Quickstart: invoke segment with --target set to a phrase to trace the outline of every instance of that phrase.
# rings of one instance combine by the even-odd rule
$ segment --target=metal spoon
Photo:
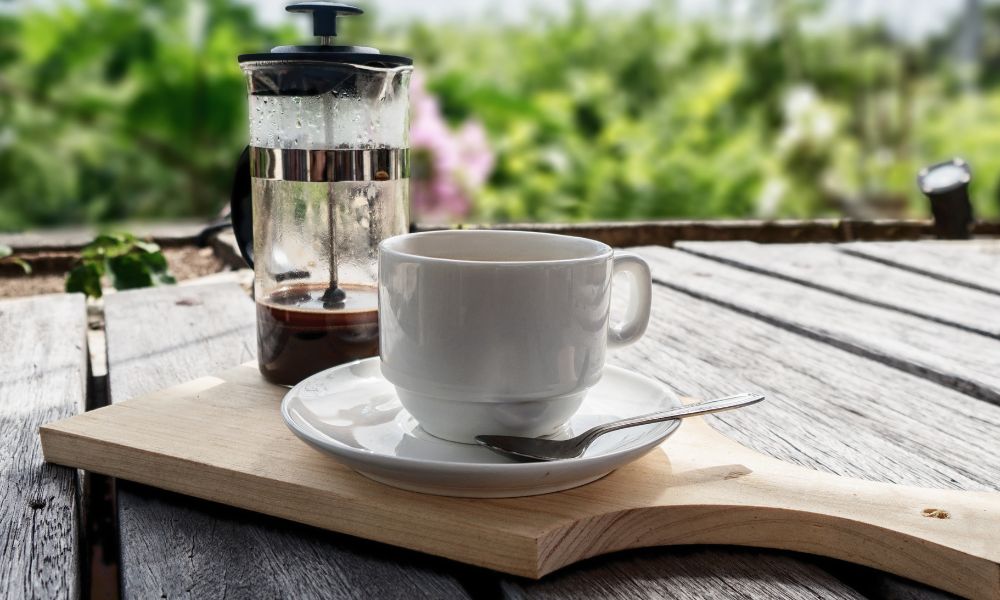
[[[606,433],[620,429],[738,408],[762,401],[765,396],[755,393],[745,393],[736,395],[705,401],[668,410],[656,412],[611,422],[597,426],[575,437],[565,440],[496,435],[480,435],[475,438],[478,443],[501,455],[524,461],[548,461],[575,458],[581,456],[596,438]]]

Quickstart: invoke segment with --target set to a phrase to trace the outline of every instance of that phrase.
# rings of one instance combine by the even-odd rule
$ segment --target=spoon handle
[[[735,395],[696,403],[663,411],[659,411],[608,423],[592,428],[585,435],[589,440],[609,432],[625,428],[643,425],[733,409],[757,403],[765,399],[762,394],[754,393],[743,393]]]

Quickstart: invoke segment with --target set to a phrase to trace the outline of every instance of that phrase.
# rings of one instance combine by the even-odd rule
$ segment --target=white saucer
[[[299,438],[373,480],[408,490],[438,495],[472,497],[510,497],[535,495],[563,490],[589,483],[646,454],[677,429],[681,421],[671,421],[614,431],[598,438],[582,458],[552,462],[518,463],[500,456],[483,447],[442,440],[425,433],[399,403],[393,386],[382,377],[378,356],[328,369],[308,378],[289,390],[280,407],[286,424]],[[677,397],[659,382],[621,368],[607,366],[599,384],[590,390],[579,411],[555,438],[571,437],[598,424],[681,405]]]

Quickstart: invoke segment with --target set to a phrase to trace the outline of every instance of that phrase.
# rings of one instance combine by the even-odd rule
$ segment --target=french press
[[[408,231],[409,159],[408,136],[408,88],[412,59],[384,54],[370,47],[333,45],[338,16],[362,14],[361,8],[319,0],[288,5],[287,11],[311,13],[318,45],[276,47],[269,52],[238,56],[248,84],[250,144],[242,156],[233,189],[230,213],[241,253],[255,271],[254,293],[257,310],[258,357],[261,374],[274,383],[291,385],[327,367],[378,354],[377,271],[377,246],[383,239]]]

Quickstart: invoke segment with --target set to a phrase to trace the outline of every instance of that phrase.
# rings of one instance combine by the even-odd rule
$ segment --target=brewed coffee
[[[343,307],[336,311],[324,310],[323,295],[327,288],[323,283],[284,287],[257,301],[258,347],[260,370],[266,379],[276,384],[293,385],[312,374],[333,366],[378,354],[378,328],[377,289],[373,287],[345,285],[343,289],[346,295]]]

